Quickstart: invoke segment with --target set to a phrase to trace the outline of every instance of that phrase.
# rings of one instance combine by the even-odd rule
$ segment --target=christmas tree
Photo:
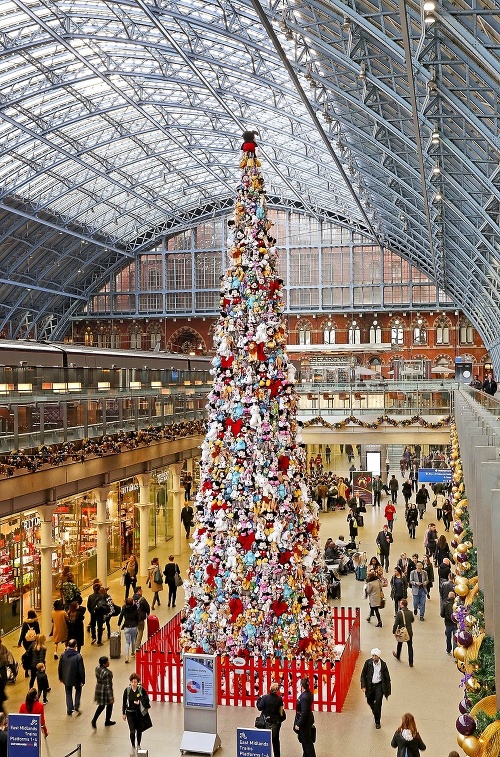
[[[221,281],[220,317],[215,334],[216,355],[212,362],[213,384],[208,403],[208,430],[202,446],[200,486],[196,499],[196,520],[186,592],[186,615],[182,633],[182,649],[193,652],[219,652],[235,657],[257,654],[270,657],[335,658],[319,546],[318,506],[310,499],[305,480],[305,451],[296,414],[295,370],[287,357],[282,283],[276,272],[277,252],[267,213],[264,182],[256,152],[255,132],[243,133],[241,171],[229,248],[231,263]]]

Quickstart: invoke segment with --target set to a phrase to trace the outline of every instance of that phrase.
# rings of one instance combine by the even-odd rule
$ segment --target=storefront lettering
[[[41,520],[39,516],[35,515],[30,518],[22,521],[22,527],[24,530],[28,530],[36,528],[40,526],[41,522]]]

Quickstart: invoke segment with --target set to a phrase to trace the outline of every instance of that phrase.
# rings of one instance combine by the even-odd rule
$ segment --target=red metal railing
[[[332,608],[333,632],[337,644],[344,646],[340,659],[335,661],[317,662],[299,660],[250,658],[242,666],[238,666],[228,657],[220,655],[218,663],[217,698],[220,705],[255,707],[259,694],[269,690],[272,681],[279,681],[286,709],[294,708],[301,678],[308,677],[314,685],[314,709],[320,711],[341,711],[349,689],[360,648],[360,608]],[[136,654],[136,669],[146,690],[154,701],[182,702],[182,659],[179,650],[180,612],[147,641]]]

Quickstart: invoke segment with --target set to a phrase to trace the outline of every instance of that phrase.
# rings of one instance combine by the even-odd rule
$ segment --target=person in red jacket
[[[38,691],[34,688],[30,688],[27,693],[25,702],[20,705],[19,712],[21,714],[33,714],[40,715],[40,719],[41,727],[46,738],[48,735],[48,731],[45,722],[44,711],[44,707],[38,698]]]
[[[395,505],[390,501],[385,508],[384,515],[387,521],[387,525],[392,533],[394,522],[394,516],[396,513],[396,509]]]

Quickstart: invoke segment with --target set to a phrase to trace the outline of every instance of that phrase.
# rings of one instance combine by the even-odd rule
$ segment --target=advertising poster
[[[185,655],[184,660],[184,706],[194,708],[215,709],[216,705],[215,668],[215,657],[207,655]]]
[[[371,472],[361,471],[353,471],[353,489],[352,496],[356,497],[357,496],[364,500],[365,504],[372,504],[372,485],[373,477]]]
[[[244,728],[237,728],[237,757],[271,757],[272,752],[271,741],[271,730],[266,729]]]
[[[8,753],[9,757],[40,757],[41,752],[40,727],[40,716],[31,714],[9,714],[8,719]]]

